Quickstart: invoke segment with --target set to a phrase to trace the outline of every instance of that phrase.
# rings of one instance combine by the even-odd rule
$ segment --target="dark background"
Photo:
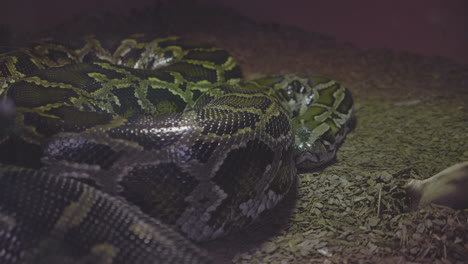
[[[468,64],[468,0],[397,0],[387,1],[365,0],[232,0],[198,0],[198,2],[215,2],[231,7],[241,13],[260,22],[272,22],[296,26],[308,31],[325,33],[333,36],[340,41],[350,42],[364,48],[388,48],[409,51],[421,54],[437,55]],[[2,0],[2,8],[0,8],[0,24],[8,26],[16,32],[35,32],[64,21],[73,15],[85,12],[108,11],[120,13],[127,13],[130,8],[143,9],[145,5],[152,5],[155,0],[75,0],[71,1],[63,0]],[[171,0],[183,3],[181,0]]]

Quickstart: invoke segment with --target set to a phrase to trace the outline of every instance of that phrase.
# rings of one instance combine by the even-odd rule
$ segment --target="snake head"
[[[295,162],[299,173],[310,172],[315,170],[328,163],[334,159],[336,150],[336,145],[337,143],[334,137],[327,137],[327,132],[330,128],[323,124],[311,129],[303,124],[300,126],[295,128],[296,133],[295,138],[296,159]],[[297,124],[293,122],[293,126],[297,126]]]

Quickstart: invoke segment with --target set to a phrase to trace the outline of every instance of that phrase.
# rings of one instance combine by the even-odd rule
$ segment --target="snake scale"
[[[279,75],[243,82],[240,67],[227,50],[177,37],[155,38],[145,35],[134,35],[126,38],[100,39],[91,36],[64,43],[45,39],[28,47],[11,50],[0,56],[0,263],[211,263],[210,257],[191,242],[213,239],[240,229],[253,221],[263,212],[275,206],[287,193],[297,173],[309,171],[333,159],[336,149],[349,129],[352,112],[351,93],[338,82],[324,77],[307,75]]]

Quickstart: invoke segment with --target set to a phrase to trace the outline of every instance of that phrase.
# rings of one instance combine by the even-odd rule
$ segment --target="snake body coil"
[[[232,57],[222,49],[173,37],[153,40],[141,34],[116,42],[99,40],[91,37],[66,45],[45,41],[33,46],[0,55],[0,262],[5,263],[129,263],[207,263],[210,258],[183,237],[198,241],[216,238],[239,229],[255,220],[262,212],[275,206],[289,190],[297,171],[308,171],[330,161],[349,128],[352,109],[352,100],[349,91],[335,81],[323,77],[304,75],[273,76],[242,83],[240,68]],[[183,236],[168,227],[176,228]]]

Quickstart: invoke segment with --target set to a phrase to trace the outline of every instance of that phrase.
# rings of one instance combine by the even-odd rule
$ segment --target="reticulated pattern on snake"
[[[118,41],[100,40],[91,36],[64,44],[46,39],[27,48],[15,49],[0,56],[0,263],[154,263],[210,263],[210,257],[186,239],[197,241],[213,239],[238,230],[252,222],[263,212],[275,206],[287,193],[298,171],[305,172],[321,166],[334,158],[337,147],[349,129],[352,115],[352,99],[349,91],[336,81],[320,76],[294,74],[270,76],[243,83],[240,67],[228,52],[220,48],[175,37],[154,38],[144,35],[135,35]]]

